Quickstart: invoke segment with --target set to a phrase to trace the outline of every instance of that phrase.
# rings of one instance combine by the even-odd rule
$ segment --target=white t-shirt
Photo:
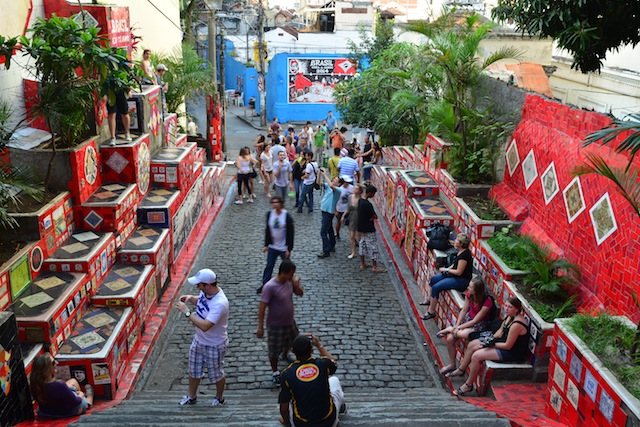
[[[221,289],[213,297],[209,298],[201,291],[197,302],[195,315],[202,319],[212,322],[214,325],[205,332],[196,326],[195,339],[201,344],[209,346],[217,346],[226,343],[228,339],[227,329],[228,325],[228,310],[229,306],[228,299]]]
[[[286,217],[287,211],[283,209],[279,216],[273,209],[269,216],[268,224],[271,235],[272,243],[268,246],[274,250],[283,251],[287,251],[286,236]]]
[[[304,186],[305,185],[311,185],[315,182],[316,178],[316,171],[318,171],[318,166],[316,162],[311,162],[307,164],[305,171],[308,175],[307,176],[303,181]]]
[[[286,155],[286,149],[284,146],[280,145],[274,145],[273,147],[272,145],[270,152],[271,152],[272,160],[272,164],[276,163],[278,160],[278,153],[281,152],[285,152]]]
[[[261,159],[263,163],[264,169],[264,170],[268,172],[272,171],[273,167],[272,163],[272,159],[271,155],[266,153],[267,152],[262,152],[260,156]]]
[[[340,196],[337,203],[335,208],[337,212],[341,212],[342,213],[346,212],[348,205],[348,200],[353,191],[353,185],[350,184],[346,187],[341,186],[339,189],[340,191]]]

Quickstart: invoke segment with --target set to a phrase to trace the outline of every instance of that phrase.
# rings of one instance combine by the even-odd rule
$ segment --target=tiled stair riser
[[[74,206],[74,210],[79,223],[82,228],[90,230],[120,232],[134,218],[140,195],[135,184],[105,184],[98,189],[81,205]]]
[[[165,145],[165,137],[162,132],[164,124],[161,117],[162,107],[162,100],[159,86],[142,86],[142,92],[134,92],[130,100],[131,129],[133,133],[140,134],[149,133],[149,148],[151,153],[154,153]],[[131,111],[132,106],[134,111]]]
[[[37,211],[25,213],[12,213],[8,214],[19,224],[15,229],[4,230],[0,239],[9,241],[13,239],[24,241],[43,241],[44,245],[44,256],[46,257],[58,247],[68,236],[64,236],[64,231],[68,230],[74,219],[72,210],[71,193],[65,191],[59,194],[48,203]]]
[[[150,265],[135,265],[116,263],[100,285],[96,293],[91,299],[91,304],[98,306],[123,307],[132,307],[134,311],[134,316],[140,319],[143,324],[151,309],[157,305],[157,295],[155,272],[154,266]]]
[[[122,183],[135,183],[138,194],[138,199],[142,198],[146,194],[150,187],[150,168],[151,152],[149,148],[149,134],[144,134],[130,143],[114,146],[102,145],[101,150],[102,168],[103,182]]]
[[[427,170],[425,167],[425,153],[424,146],[422,145],[414,145],[413,150],[413,154],[414,158],[413,159],[414,165],[413,169],[420,170]]]
[[[178,189],[152,188],[149,192],[142,200],[139,205],[137,211],[137,223],[156,227],[171,228],[171,219],[175,214],[183,198],[182,194],[185,194]]]
[[[61,344],[69,335],[76,317],[81,315],[88,302],[88,296],[90,289],[88,274],[53,273],[44,273],[34,279],[32,283],[13,303],[9,309],[15,313],[18,326],[18,333],[21,342],[42,343],[51,344],[54,353]]]
[[[158,297],[162,294],[170,276],[171,256],[171,242],[169,230],[150,227],[140,225],[134,232],[131,237],[118,252],[118,262],[125,263],[155,266],[155,278],[156,294]]]
[[[206,192],[203,185],[204,180],[204,176],[200,175],[194,183],[176,213],[172,219],[171,237],[172,243],[172,252],[171,259],[176,259],[179,255],[190,234],[198,229],[199,218],[205,207],[204,203]]]
[[[478,240],[485,240],[491,238],[495,233],[495,231],[503,227],[517,224],[509,220],[484,220],[478,217],[475,213],[464,200],[463,198],[457,197],[455,200],[458,215],[456,217],[456,227],[460,232],[468,234],[474,244]]]
[[[526,271],[515,270],[511,269],[499,258],[486,241],[479,241],[475,250],[474,266],[480,272],[485,283],[493,293],[497,300],[501,300],[505,281],[521,278],[526,275]]]
[[[43,267],[43,271],[60,272],[71,272],[76,273],[81,272],[88,273],[89,279],[92,283],[96,284],[100,282],[111,266],[115,262],[116,254],[115,236],[111,233],[94,233],[90,231],[74,233],[51,257],[45,260]],[[95,285],[91,290],[92,295],[95,291]]]
[[[522,302],[524,315],[529,324],[529,345],[530,357],[533,367],[533,381],[546,381],[548,373],[550,355],[553,338],[554,325],[543,320],[531,306],[527,300],[520,294],[515,286],[512,282],[505,280],[503,284],[504,288],[501,297],[498,301],[502,308],[509,297],[515,296]]]
[[[196,143],[191,143],[183,147],[165,148],[153,154],[151,161],[151,179],[154,187],[176,188],[183,191],[187,191],[191,186],[195,178],[194,174],[195,170],[194,168],[196,152]]]
[[[68,184],[75,205],[80,205],[86,201],[103,183],[100,169],[101,163],[101,154],[98,148],[96,138],[98,137],[93,137],[78,146],[69,153],[71,170],[71,180]]]
[[[111,399],[115,394],[117,383],[124,370],[129,353],[139,344],[140,332],[140,319],[135,316],[132,308],[120,308],[91,306],[78,321],[67,339],[61,346],[56,357],[58,361],[58,376],[62,378],[70,377],[78,379],[81,386],[91,384],[94,388],[96,397],[100,398]]]
[[[640,425],[640,401],[629,393],[600,361],[570,329],[566,323],[568,319],[556,319],[549,369],[548,389],[550,390],[545,410],[548,417],[567,424],[580,427],[584,426],[623,427]],[[636,326],[626,318],[621,318],[632,330]]]

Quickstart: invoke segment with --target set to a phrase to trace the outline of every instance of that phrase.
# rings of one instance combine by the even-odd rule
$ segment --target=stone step
[[[155,425],[162,426],[193,426],[204,425],[217,427],[262,426],[260,427],[280,426],[276,390],[256,390],[252,391],[226,391],[225,396],[227,402],[223,408],[210,408],[211,392],[200,393],[198,404],[182,407],[177,404],[182,394],[174,392],[146,392],[139,394],[115,407],[81,417],[75,425],[107,427],[124,425],[131,426]],[[341,417],[340,427],[356,426],[391,427],[428,425],[445,427],[454,426],[509,426],[508,420],[498,419],[495,414],[459,400],[444,391],[436,389],[421,388],[408,390],[400,389],[345,390],[345,400],[348,406],[348,413]]]

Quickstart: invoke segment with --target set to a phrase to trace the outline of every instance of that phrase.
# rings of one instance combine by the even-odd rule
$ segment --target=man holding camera
[[[339,379],[334,375],[337,369],[337,363],[335,359],[313,334],[296,336],[292,344],[292,350],[296,356],[296,360],[281,373],[282,385],[278,401],[280,405],[281,423],[286,426],[304,427],[312,425],[316,427],[336,427],[339,421],[338,412],[342,414],[346,413],[346,406],[343,402],[344,394],[341,388]],[[313,346],[318,349],[320,357],[312,358]]]

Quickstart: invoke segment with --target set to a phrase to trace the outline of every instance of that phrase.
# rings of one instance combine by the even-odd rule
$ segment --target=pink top
[[[481,307],[477,305],[471,300],[469,300],[469,309],[468,314],[470,319],[474,319],[478,314],[482,308],[483,307],[487,307],[491,310],[492,303],[491,299],[488,295]],[[489,319],[485,318],[489,315],[489,312],[487,312],[484,319],[480,319],[480,321],[485,321]]]

